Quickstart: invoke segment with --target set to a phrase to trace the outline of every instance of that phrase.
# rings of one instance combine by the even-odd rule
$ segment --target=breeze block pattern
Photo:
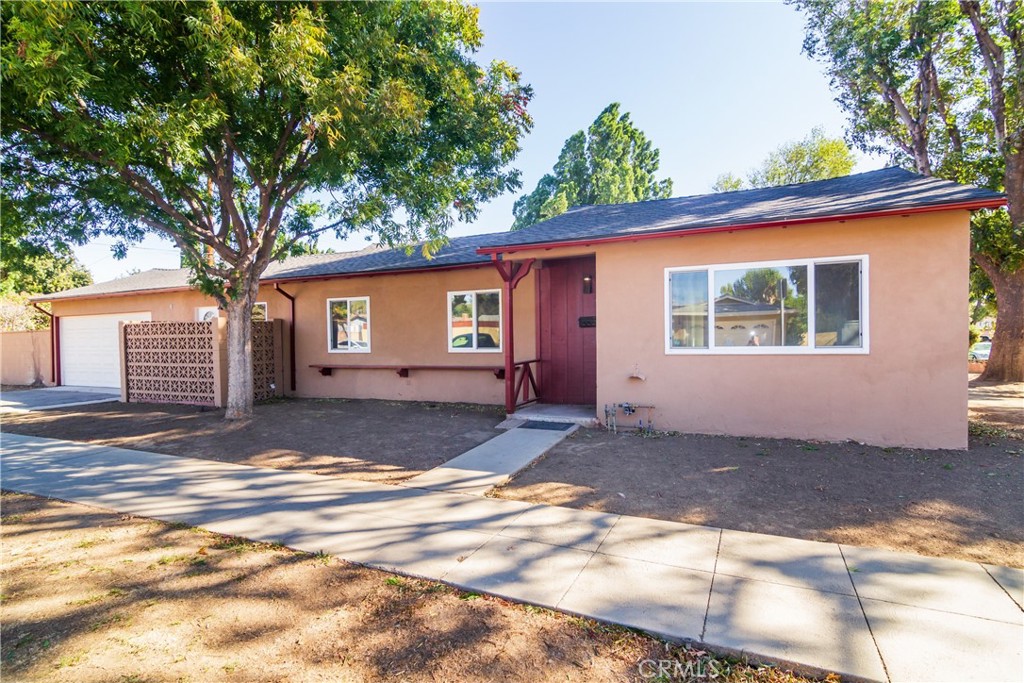
[[[194,322],[155,321],[122,324],[122,401],[132,402],[170,403],[222,407],[226,404],[227,360],[226,336],[226,319],[218,318],[210,321]],[[253,395],[257,402],[283,394],[282,325],[280,320],[252,322]]]
[[[213,322],[185,322],[160,321],[123,324],[127,400],[137,402],[172,403],[213,406],[217,404],[215,371],[216,336]]]
[[[273,321],[258,321],[252,323],[252,342],[253,386],[254,400],[259,401],[271,398],[277,394],[277,369],[276,365],[274,325]]]

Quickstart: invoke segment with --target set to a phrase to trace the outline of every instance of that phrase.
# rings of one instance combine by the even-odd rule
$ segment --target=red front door
[[[546,261],[538,272],[538,307],[540,375],[539,380],[542,401],[546,403],[596,405],[596,308],[595,257],[587,257]]]

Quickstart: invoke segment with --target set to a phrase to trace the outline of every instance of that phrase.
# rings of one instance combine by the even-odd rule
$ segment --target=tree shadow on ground
[[[493,406],[415,402],[397,402],[366,400],[282,399],[256,405],[253,420],[242,422],[224,422],[222,411],[190,406],[146,404],[103,404],[5,417],[4,429],[13,433],[69,440],[257,466],[299,470],[326,475],[394,483],[433,468],[499,434],[494,428],[504,417],[504,412]]]
[[[969,451],[934,451],[871,447],[851,442],[835,443],[702,435],[665,435],[657,439],[585,429],[558,445],[544,458],[493,494],[497,497],[821,541],[837,542],[1022,567],[1024,556],[1024,441],[1002,436],[971,436]]]
[[[309,680],[315,678],[337,680],[635,680],[636,662],[663,649],[658,642],[621,629],[608,629],[553,613],[466,594],[443,585],[392,575],[335,560],[193,529],[20,494],[4,494],[4,565],[2,657],[4,679],[33,681],[168,680]]]

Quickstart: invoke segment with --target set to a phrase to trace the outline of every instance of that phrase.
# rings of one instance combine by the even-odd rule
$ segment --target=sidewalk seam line
[[[887,681],[892,682],[892,678],[876,637],[874,633],[869,619],[866,613],[863,602],[859,594],[848,563],[843,552],[841,545],[837,543],[836,546],[838,548],[846,569],[857,600],[873,643],[883,668]]]
[[[719,528],[719,537],[715,555],[715,559],[711,574],[711,582],[709,587],[709,591],[702,628],[700,636],[700,642],[704,642],[706,633],[706,629],[710,611],[710,606],[714,588],[715,579],[717,575],[717,564],[720,554],[723,534],[724,530]]]
[[[589,551],[590,554],[587,560],[568,585],[559,597],[554,603],[555,609],[558,609],[558,607],[597,554],[607,537],[619,522],[622,518],[622,515],[617,515],[615,520],[605,533],[598,544],[593,551]],[[574,550],[581,550],[578,548],[570,548]],[[569,547],[567,546],[555,546],[558,547]]]
[[[984,564],[979,562],[980,566],[999,587],[1022,612],[1024,612],[1024,608],[1009,592],[992,574]]]

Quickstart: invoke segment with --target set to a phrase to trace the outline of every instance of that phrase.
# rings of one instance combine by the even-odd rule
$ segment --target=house
[[[294,396],[372,398],[505,404],[510,413],[526,400],[593,406],[628,402],[652,406],[656,427],[688,432],[858,441],[883,445],[963,449],[967,442],[964,309],[967,295],[970,211],[1004,205],[1000,194],[892,168],[798,185],[618,205],[584,206],[521,231],[456,238],[431,259],[399,249],[302,256],[272,265],[264,275],[258,297],[260,314],[290,325],[286,387]],[[46,296],[55,317],[60,384],[117,386],[118,382],[118,320],[197,320],[209,314],[214,302],[188,287],[186,270],[157,270]]]

